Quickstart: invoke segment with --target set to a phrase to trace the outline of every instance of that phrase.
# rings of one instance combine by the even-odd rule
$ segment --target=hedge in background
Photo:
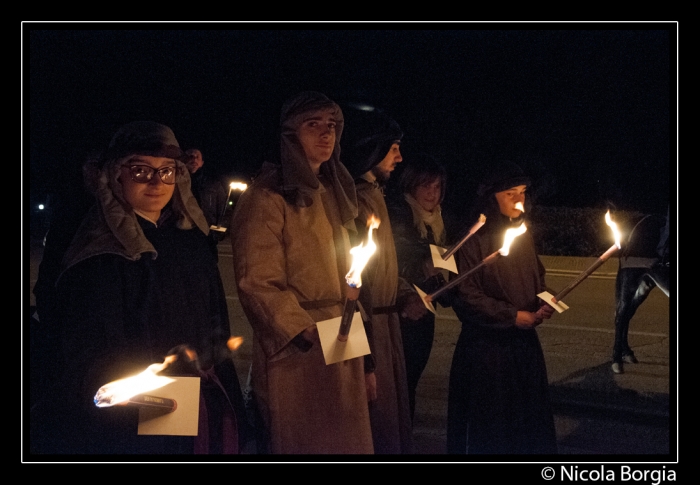
[[[532,232],[539,255],[556,256],[597,257],[608,249],[614,242],[612,232],[605,222],[605,209],[583,208],[549,207],[535,206],[530,215],[530,226],[528,230]],[[623,211],[611,211],[611,217],[616,222],[622,233],[623,242],[634,226],[644,215],[639,212]]]

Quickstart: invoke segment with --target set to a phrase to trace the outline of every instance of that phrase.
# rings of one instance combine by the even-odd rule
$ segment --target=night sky
[[[404,167],[415,153],[429,153],[448,167],[449,179],[447,204],[457,208],[468,203],[481,174],[495,161],[509,159],[521,164],[535,179],[531,193],[536,204],[548,206],[602,207],[662,213],[676,192],[677,148],[677,23],[586,23],[314,24],[202,23],[108,24],[24,23],[22,36],[23,174],[34,199],[79,186],[80,165],[90,151],[103,148],[121,124],[146,118],[171,126],[183,148],[201,148],[206,167],[224,177],[254,175],[273,137],[283,100],[303,90],[319,90],[338,102],[366,102],[384,111],[400,124],[405,134],[402,144]]]

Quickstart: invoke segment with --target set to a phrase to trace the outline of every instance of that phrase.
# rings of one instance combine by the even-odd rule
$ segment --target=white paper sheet
[[[442,255],[448,250],[431,244],[430,246],[433,264],[437,268],[442,268],[452,272],[456,274],[459,274],[457,269],[455,260],[453,255],[449,257],[446,261],[442,259]]]
[[[536,295],[544,301],[555,309],[559,314],[570,308],[562,301],[555,303],[554,304],[552,300],[555,296],[546,291]]]
[[[347,342],[340,342],[337,338],[339,329],[341,322],[341,317],[339,317],[319,322],[317,322],[317,326],[325,361],[327,365],[365,355],[370,354],[370,349],[360,312],[355,312],[352,321],[349,332]]]
[[[416,290],[421,298],[421,299],[428,310],[435,314],[436,310],[434,306],[431,302],[426,301],[425,297],[428,295],[420,289],[420,288],[415,285],[414,286],[415,290]]]
[[[177,404],[175,411],[168,413],[152,409],[139,409],[138,435],[161,435],[194,436],[198,435],[198,426],[200,395],[200,377],[173,377],[174,381],[148,394],[156,396],[175,400]]]

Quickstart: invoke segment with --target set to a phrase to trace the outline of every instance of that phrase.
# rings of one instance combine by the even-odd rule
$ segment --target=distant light
[[[43,204],[39,204],[38,207],[39,210],[44,210],[45,206]]]
[[[247,185],[246,183],[238,182],[235,181],[230,183],[230,189],[235,190],[245,191],[247,189]]]
[[[349,106],[357,110],[370,112],[375,111],[375,107],[371,105],[365,103],[359,102],[349,102],[348,105]]]

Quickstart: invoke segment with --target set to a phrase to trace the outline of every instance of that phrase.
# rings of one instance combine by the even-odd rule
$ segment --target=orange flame
[[[502,256],[506,256],[509,254],[509,250],[510,246],[515,238],[520,235],[526,232],[527,228],[523,222],[518,228],[511,228],[507,230],[504,239],[504,243],[502,247],[499,252]]]
[[[156,375],[177,359],[176,355],[168,355],[162,364],[153,364],[140,373],[134,376],[113,381],[101,387],[97,392],[94,398],[94,402],[97,407],[106,407],[118,404],[125,401],[134,396],[140,394],[160,388],[175,380],[166,376]]]
[[[619,249],[621,248],[621,235],[619,231],[616,223],[612,221],[609,209],[606,213],[605,218],[606,223],[612,230],[615,242],[615,246]]]
[[[243,337],[238,336],[236,337],[230,337],[227,342],[227,346],[230,351],[234,351],[238,349],[242,344],[244,340]]]
[[[522,202],[518,201],[515,205],[514,207],[519,210],[523,213],[525,212],[525,210]]]
[[[370,258],[376,250],[376,245],[372,238],[372,234],[373,230],[379,227],[380,219],[373,214],[368,218],[367,225],[369,228],[366,244],[361,244],[350,249],[350,253],[353,258],[351,267],[345,278],[348,285],[358,288],[361,286],[361,273]]]

